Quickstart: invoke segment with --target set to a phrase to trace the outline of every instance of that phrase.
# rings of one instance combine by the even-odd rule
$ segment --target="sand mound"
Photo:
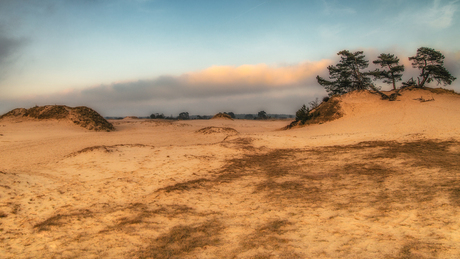
[[[20,119],[24,119],[53,120],[67,120],[86,129],[98,131],[110,131],[115,130],[114,126],[106,120],[98,113],[90,108],[84,106],[76,107],[70,107],[62,105],[49,105],[45,106],[37,106],[29,109],[19,108],[13,110],[1,116],[0,119],[5,119],[7,118],[15,120]]]
[[[341,127],[354,127],[358,129],[373,127],[379,129],[398,126],[401,130],[411,132],[407,129],[423,128],[428,126],[440,129],[446,122],[453,123],[460,110],[460,95],[453,91],[440,88],[408,88],[400,90],[396,101],[382,100],[379,95],[370,91],[355,91],[339,96],[332,97],[329,101],[323,103],[315,109],[310,112],[311,116],[303,125],[300,121],[295,121],[283,129],[287,129],[301,127],[307,125],[318,124],[339,119],[343,122]],[[387,95],[393,92],[386,92]]]
[[[124,117],[123,120],[135,120],[140,119],[138,117],[134,116],[126,116],[128,117]]]
[[[226,127],[216,127],[212,126],[210,127],[206,127],[196,131],[196,133],[209,134],[221,133],[230,134],[237,134],[238,132],[238,131],[232,128]]]
[[[230,115],[222,113],[219,113],[215,115],[210,119],[226,119],[233,120]]]

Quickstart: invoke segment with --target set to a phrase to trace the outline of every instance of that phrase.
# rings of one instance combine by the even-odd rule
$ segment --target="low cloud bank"
[[[286,113],[295,113],[295,107],[287,108],[287,104],[292,103],[290,99],[297,96],[308,96],[325,95],[324,91],[316,82],[315,76],[325,69],[331,63],[330,59],[317,62],[305,62],[300,64],[272,67],[265,64],[253,65],[245,65],[237,67],[223,66],[214,66],[204,70],[185,74],[178,76],[162,76],[154,79],[115,83],[87,88],[82,90],[73,89],[50,95],[32,96],[10,101],[8,107],[19,102],[22,106],[60,103],[70,105],[86,105],[97,109],[105,115],[122,115],[126,113],[140,115],[152,112],[177,113],[186,110],[192,113],[209,114],[225,109],[245,113],[256,113],[255,108],[270,110],[270,107],[285,107],[278,111],[272,108],[273,112]]]

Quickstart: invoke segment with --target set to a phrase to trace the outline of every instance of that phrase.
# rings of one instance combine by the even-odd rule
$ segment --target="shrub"
[[[310,115],[310,108],[307,108],[306,105],[303,105],[296,113],[296,121],[300,121],[302,125],[303,124],[309,119]]]

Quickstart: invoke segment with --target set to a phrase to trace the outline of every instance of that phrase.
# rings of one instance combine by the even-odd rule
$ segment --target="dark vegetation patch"
[[[162,188],[168,192],[180,191],[185,192],[197,189],[208,189],[221,184],[229,184],[248,178],[247,186],[254,186],[254,194],[265,194],[265,200],[261,201],[272,206],[312,206],[331,206],[339,210],[353,211],[363,207],[376,209],[375,219],[388,216],[389,212],[405,207],[424,206],[441,197],[448,197],[453,206],[460,206],[460,170],[459,165],[460,153],[455,151],[460,143],[455,141],[439,141],[423,140],[404,143],[377,141],[345,146],[334,146],[310,149],[279,149],[268,152],[247,153],[242,157],[228,160],[226,165],[209,178],[201,178]],[[430,170],[427,175],[420,170]]]
[[[238,138],[230,140],[226,140],[228,137],[224,139],[224,141],[220,144],[223,146],[229,148],[234,148],[247,151],[255,152],[258,150],[252,145],[253,139],[251,138]]]
[[[151,244],[145,249],[138,252],[138,258],[183,258],[192,253],[195,249],[221,245],[220,235],[224,228],[220,221],[216,220],[210,220],[199,224],[175,226],[166,233],[153,240]]]
[[[341,110],[340,101],[336,98],[332,98],[328,100],[328,101],[321,104],[315,109],[310,112],[311,116],[308,121],[307,119],[307,124],[317,124],[335,120],[343,116],[343,114]]]
[[[72,109],[74,119],[72,119],[73,123],[74,123],[90,130],[101,131],[112,131],[116,128],[98,113],[90,108],[83,106],[79,106],[81,107],[76,107]]]
[[[116,224],[99,232],[106,232],[114,230],[121,230],[136,224],[148,224],[150,219],[159,216],[164,216],[170,218],[176,217],[182,215],[189,215],[196,214],[193,208],[183,205],[165,205],[153,210],[149,209],[147,205],[140,203],[129,205],[126,209],[130,210],[131,215],[127,217],[123,217],[118,219]]]
[[[233,119],[230,115],[223,113],[219,113],[215,115],[210,119],[224,119],[233,120]]]
[[[207,134],[223,133],[228,134],[238,134],[238,131],[232,128],[228,127],[221,127],[209,126],[211,127],[206,127],[196,131],[196,133]]]
[[[300,200],[304,203],[308,202],[315,203],[322,201],[322,194],[317,186],[307,187],[303,181],[295,180],[297,181],[287,181],[279,182],[271,180],[266,180],[256,185],[255,192],[263,192],[268,194],[266,195],[272,199],[295,199]]]
[[[0,119],[7,118],[31,118],[41,120],[47,120],[51,119],[62,120],[68,120],[86,129],[98,131],[111,131],[115,130],[114,126],[110,123],[98,113],[90,108],[84,106],[76,107],[70,107],[62,105],[49,105],[45,106],[38,106],[28,109],[21,108],[15,109],[1,116]]]
[[[451,194],[450,197],[451,201],[457,206],[460,206],[460,185],[458,185],[450,189]]]
[[[275,178],[285,176],[291,173],[294,168],[298,168],[298,165],[290,163],[296,150],[279,149],[267,153],[257,154],[250,154],[246,155],[242,158],[237,158],[229,160],[226,165],[217,173],[217,177],[213,180],[218,183],[229,183],[233,181],[249,175],[263,175],[269,178]]]
[[[248,235],[243,237],[240,242],[239,247],[239,252],[243,252],[252,250],[263,251],[250,258],[302,258],[294,252],[288,250],[288,245],[290,240],[282,236],[290,230],[285,229],[293,224],[286,220],[274,220],[266,223],[260,226]]]
[[[7,204],[10,209],[11,209],[11,213],[16,215],[21,209],[21,205],[17,203],[8,202]]]
[[[364,176],[378,183],[385,182],[386,178],[398,173],[394,170],[386,166],[371,162],[369,163],[353,163],[347,164],[339,171],[343,171],[347,174],[351,174],[359,176]]]
[[[308,181],[320,181],[329,179],[329,180],[338,178],[339,176],[340,178],[340,173],[333,173],[321,171],[319,172],[306,172],[305,174],[301,175],[301,179],[304,179]]]
[[[170,120],[156,119],[151,119],[149,120],[145,120],[141,121],[141,124],[153,124],[153,126],[172,126],[174,123],[175,122]],[[116,122],[116,124],[123,124],[120,122]],[[125,123],[124,121],[123,123]]]
[[[293,252],[287,251],[281,251],[281,254],[277,254],[275,255],[271,253],[258,253],[257,255],[249,257],[251,258],[249,259],[268,259],[272,258],[287,259],[297,259],[306,258]]]
[[[343,113],[342,109],[340,105],[340,100],[338,96],[334,96],[326,101],[324,101],[317,107],[311,110],[307,110],[299,116],[297,116],[295,121],[294,121],[283,129],[290,129],[296,126],[308,125],[315,124],[320,124],[338,119],[342,117]]]
[[[188,191],[192,189],[196,189],[204,187],[210,180],[203,178],[199,178],[201,179],[192,180],[184,182],[179,183],[162,188],[158,189],[158,191],[164,191],[168,193],[170,192],[177,191]]]
[[[398,158],[407,159],[409,164],[414,167],[439,168],[446,170],[455,170],[460,171],[460,154],[449,150],[451,146],[457,146],[459,142],[453,141],[440,141],[428,140],[426,141],[419,141],[403,143],[391,142],[384,143],[381,147],[382,147],[381,151],[369,156],[370,159],[389,158],[393,159]]]
[[[11,187],[6,185],[0,185],[0,187],[7,189],[11,189]]]
[[[442,245],[433,243],[426,243],[414,240],[414,241],[406,243],[399,251],[396,257],[392,257],[390,258],[399,259],[420,259],[437,258],[438,256],[438,251],[442,249]]]
[[[29,109],[26,111],[25,116],[38,119],[61,119],[65,118],[69,115],[69,111],[66,106],[59,105],[56,105],[52,106],[40,106],[42,107],[37,106]]]
[[[92,212],[88,210],[82,210],[77,212],[69,214],[58,214],[51,217],[41,222],[34,225],[33,228],[37,229],[39,232],[43,231],[47,231],[51,230],[51,227],[58,227],[68,224],[66,223],[71,223],[72,220],[79,220],[93,216]]]
[[[140,224],[148,224],[152,223],[151,219],[160,216],[162,217],[173,218],[180,216],[205,216],[210,215],[205,213],[196,213],[193,208],[183,205],[168,205],[158,206],[152,209],[148,205],[141,203],[136,203],[126,206],[113,206],[109,204],[96,204],[92,206],[92,210],[86,209],[66,214],[57,214],[45,220],[34,225],[33,228],[39,231],[51,231],[53,227],[62,227],[73,224],[87,218],[93,218],[110,213],[123,212],[128,215],[117,219],[112,226],[109,226],[102,230],[98,233],[103,233],[117,230],[121,230],[128,232],[133,231],[129,227]]]
[[[268,249],[278,249],[290,241],[280,236],[286,232],[288,232],[283,228],[292,224],[286,220],[275,220],[266,223],[258,228],[252,233],[244,238],[240,244],[243,250],[248,250],[255,249],[261,247]]]

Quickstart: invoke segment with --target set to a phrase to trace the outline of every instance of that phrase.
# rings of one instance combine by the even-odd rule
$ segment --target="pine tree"
[[[341,59],[337,65],[328,66],[329,73],[329,77],[332,81],[324,79],[318,75],[317,78],[318,83],[324,87],[330,96],[338,94],[339,95],[356,90],[361,90],[368,89],[371,84],[371,80],[366,73],[360,71],[368,67],[369,63],[365,58],[363,51],[359,51],[352,53],[347,50],[343,50],[336,54],[341,55]]]
[[[295,119],[296,121],[300,121],[303,125],[307,119],[308,121],[310,110],[310,109],[306,107],[305,103],[296,113],[296,117]]]
[[[383,83],[393,84],[393,90],[396,90],[396,82],[402,80],[402,73],[405,70],[404,65],[399,65],[399,59],[392,54],[385,54],[383,53],[378,56],[378,59],[372,62],[381,66],[384,70],[375,69],[377,70],[368,73],[373,76],[377,79],[383,78]],[[386,68],[389,70],[385,70]]]
[[[438,84],[449,85],[453,82],[456,78],[451,75],[449,71],[445,68],[443,63],[445,56],[438,51],[431,48],[422,47],[417,50],[417,54],[413,57],[409,57],[409,60],[412,61],[412,66],[421,70],[420,76],[417,79],[417,87],[424,87],[425,84],[436,80]]]

